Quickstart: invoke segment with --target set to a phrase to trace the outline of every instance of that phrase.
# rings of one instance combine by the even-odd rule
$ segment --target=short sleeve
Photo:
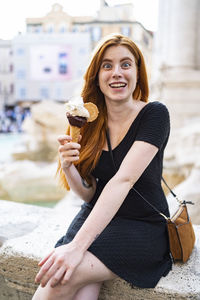
[[[136,136],[135,140],[138,141],[144,141],[154,145],[159,149],[167,142],[170,130],[170,123],[169,114],[168,110],[165,105],[159,102],[156,101],[151,103],[150,104],[148,108],[143,115],[140,121],[139,127]]]

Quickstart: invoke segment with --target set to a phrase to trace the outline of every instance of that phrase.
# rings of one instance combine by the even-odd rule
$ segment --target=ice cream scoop
[[[67,117],[68,120],[70,125],[73,126],[79,127],[80,128],[84,126],[87,121],[87,118],[79,116],[71,116],[70,114],[66,113]]]
[[[66,115],[70,125],[70,136],[72,137],[72,141],[74,142],[78,142],[78,140],[80,133],[80,128],[84,126],[86,122],[91,122],[95,120],[97,118],[98,114],[98,109],[96,105],[90,102],[83,104],[77,104],[68,102],[66,105]]]

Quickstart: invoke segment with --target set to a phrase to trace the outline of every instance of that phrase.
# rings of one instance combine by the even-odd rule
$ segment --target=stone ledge
[[[0,200],[0,233],[2,246],[0,248],[0,300],[31,300],[32,295],[37,286],[34,283],[34,277],[38,269],[37,264],[38,260],[46,254],[54,245],[56,241],[61,235],[65,233],[67,227],[80,207],[72,205],[70,200],[65,200],[65,206],[61,205],[61,209],[44,208]],[[132,289],[125,281],[119,279],[105,283],[102,288],[99,300],[114,300],[118,299],[123,300],[150,300],[191,299],[200,300],[200,242],[198,237],[200,236],[200,226],[195,226],[195,230],[197,239],[194,251],[188,263],[181,265],[176,264],[166,278],[162,278],[155,289],[142,289],[136,288]],[[10,227],[12,232],[8,231]]]

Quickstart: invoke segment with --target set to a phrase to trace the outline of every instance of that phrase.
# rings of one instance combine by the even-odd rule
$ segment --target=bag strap
[[[169,186],[166,181],[163,177],[163,175],[161,178],[163,182],[168,189],[172,195],[180,205],[181,204],[185,201],[181,201],[177,196],[172,190]],[[189,203],[188,201],[187,203]]]
[[[162,176],[162,180],[174,198],[175,198],[179,205],[184,204],[190,204],[194,205],[195,204],[191,201],[189,201],[183,200],[182,202],[172,190],[167,183],[163,177]],[[109,135],[109,131],[107,128],[106,133],[106,137],[109,151],[113,166],[114,166],[115,170],[116,173],[117,171],[112,151],[112,149]],[[152,102],[149,102],[149,103],[145,105],[141,111],[140,111],[138,116],[139,120],[137,123],[135,130],[136,133],[137,131],[142,117],[149,108],[149,104]],[[167,217],[149,202],[133,187],[131,188],[146,202],[157,212],[165,218],[166,219],[170,219]]]

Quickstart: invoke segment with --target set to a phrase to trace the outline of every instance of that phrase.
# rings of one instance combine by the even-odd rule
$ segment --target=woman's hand
[[[59,151],[59,155],[61,164],[61,166],[63,170],[69,168],[72,164],[75,161],[79,160],[79,154],[80,144],[72,142],[72,138],[68,135],[63,135],[58,137],[58,141],[60,144],[58,151]],[[79,142],[81,138],[81,136],[80,135]]]
[[[40,283],[42,287],[46,286],[49,280],[51,280],[51,287],[55,287],[59,283],[63,284],[63,285],[67,283],[76,267],[78,266],[81,261],[83,257],[84,252],[77,248],[72,242],[70,243],[56,248],[51,252],[42,260],[37,265],[42,266],[40,270],[36,276],[35,281],[36,283]]]

